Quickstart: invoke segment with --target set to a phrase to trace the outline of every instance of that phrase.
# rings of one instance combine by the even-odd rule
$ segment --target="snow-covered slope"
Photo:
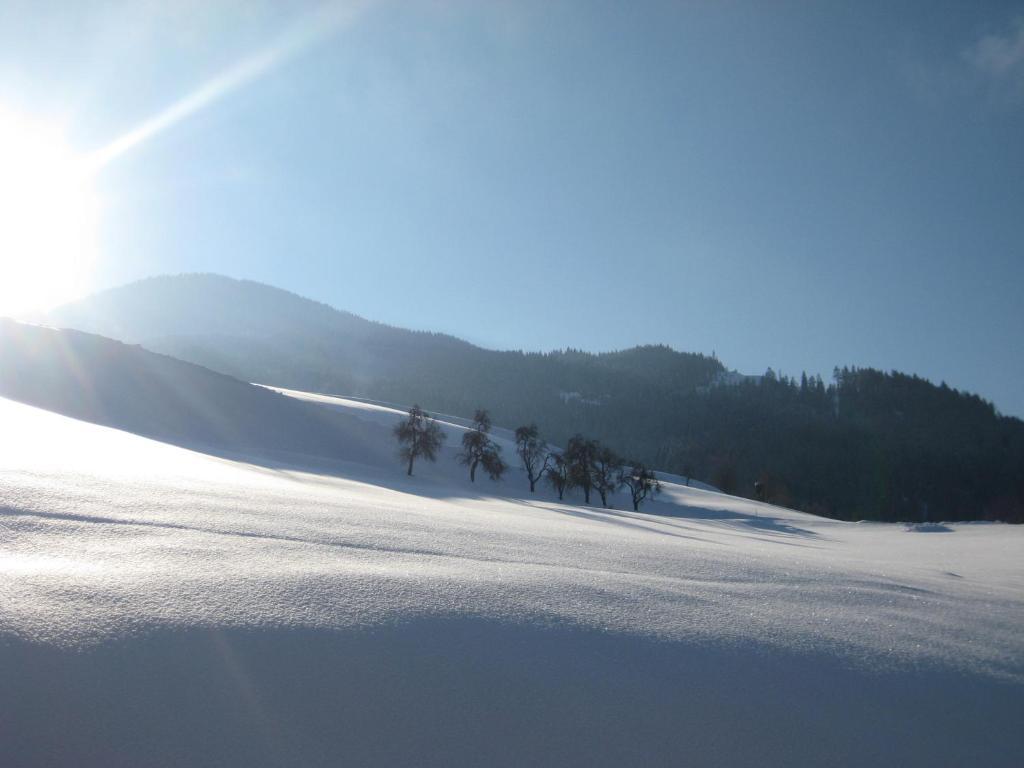
[[[366,459],[380,441],[368,441],[360,432],[361,424],[334,411],[315,407],[192,364],[92,334],[18,323],[0,318],[0,395],[85,420],[190,447],[286,461],[297,459],[307,464],[310,457]]]
[[[1024,693],[1024,529],[999,525],[953,525],[943,533],[838,523],[672,483],[642,514],[583,506],[530,495],[518,471],[502,484],[470,483],[452,457],[461,427],[450,423],[448,447],[437,465],[419,464],[412,479],[392,456],[389,431],[399,412],[366,403],[291,393],[342,415],[371,451],[312,471],[256,455],[231,461],[0,399],[0,752],[5,766],[270,765],[1020,765],[1024,741],[1018,721]]]

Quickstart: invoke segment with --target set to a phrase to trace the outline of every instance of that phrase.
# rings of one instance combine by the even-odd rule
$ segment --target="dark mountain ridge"
[[[817,377],[802,382],[773,376],[722,385],[725,366],[716,358],[653,345],[600,354],[568,350],[547,353],[487,350],[448,335],[402,329],[370,321],[270,286],[213,275],[183,275],[152,278],[103,292],[52,312],[48,322],[120,339],[248,381],[405,403],[454,414],[469,414],[477,407],[489,407],[497,423],[511,426],[536,421],[550,440],[563,443],[576,431],[597,437],[627,456],[672,472],[705,478],[731,492],[752,496],[755,481],[769,500],[822,514],[850,519],[1024,519],[1024,422],[1003,416],[981,398],[898,373],[843,369],[828,386]]]

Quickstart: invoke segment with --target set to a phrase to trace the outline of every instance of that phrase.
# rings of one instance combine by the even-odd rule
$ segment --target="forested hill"
[[[852,519],[921,521],[991,519],[1024,522],[1024,421],[999,415],[991,404],[979,398],[905,374],[846,368],[836,371],[834,384],[767,377],[761,383],[711,389],[705,396],[689,398],[674,411],[661,441],[669,463],[687,460],[722,486],[743,489],[753,478],[761,481],[767,497],[779,503],[826,515]]]
[[[698,476],[739,495],[753,496],[756,480],[770,501],[846,519],[919,520],[1024,519],[1024,422],[999,415],[985,400],[910,376],[867,370],[837,370],[834,382],[796,381],[771,376],[735,381],[716,358],[655,345],[599,354],[568,350],[546,354],[486,350],[450,336],[389,327],[262,284],[211,275],[155,277],[96,295],[53,312],[48,322],[130,342],[249,381],[405,403],[453,414],[470,414],[477,407],[488,407],[497,423],[511,427],[534,420],[548,439],[562,444],[576,431],[601,439],[626,456],[674,473]]]

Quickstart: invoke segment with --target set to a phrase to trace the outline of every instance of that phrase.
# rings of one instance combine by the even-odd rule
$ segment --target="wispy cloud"
[[[964,52],[964,59],[978,71],[996,78],[1024,78],[1024,17],[1013,20],[1009,30],[1004,34],[993,34],[982,37]]]

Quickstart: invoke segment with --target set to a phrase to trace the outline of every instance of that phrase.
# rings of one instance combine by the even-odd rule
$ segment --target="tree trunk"
[[[477,467],[478,461],[473,461],[470,466],[470,476],[471,482],[475,482],[475,472]]]
[[[409,459],[407,473],[408,476],[412,476],[414,457],[414,455],[410,454]]]

